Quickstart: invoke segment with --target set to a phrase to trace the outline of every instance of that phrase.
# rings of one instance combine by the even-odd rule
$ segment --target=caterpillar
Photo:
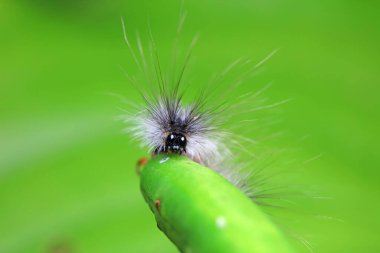
[[[231,130],[227,125],[241,125],[245,122],[249,123],[251,119],[236,120],[243,115],[261,110],[275,107],[288,101],[281,101],[277,103],[265,104],[267,100],[261,98],[261,94],[269,87],[269,84],[254,92],[239,94],[238,89],[247,79],[277,51],[272,52],[260,62],[253,63],[249,60],[237,60],[226,67],[211,83],[202,87],[190,100],[186,102],[187,94],[189,87],[184,86],[183,81],[193,49],[198,38],[194,38],[184,56],[184,61],[177,72],[164,74],[157,48],[150,28],[149,33],[150,42],[148,46],[144,46],[139,34],[136,35],[137,55],[127,35],[124,21],[121,19],[124,35],[124,39],[130,51],[132,58],[144,77],[143,81],[126,74],[129,81],[139,92],[143,101],[143,105],[132,104],[123,119],[127,126],[126,131],[143,147],[147,149],[155,162],[147,168],[156,167],[157,161],[156,156],[163,160],[178,157],[186,157],[197,164],[209,168],[224,178],[248,197],[256,204],[265,204],[264,197],[271,196],[262,187],[264,179],[255,171],[246,169],[252,167],[247,163],[241,162],[241,152],[246,152],[251,155],[247,147],[255,142]],[[168,196],[168,192],[160,188],[152,193],[153,186],[145,187],[146,183],[141,183],[143,194],[155,214],[159,226],[178,247],[183,253],[190,249],[195,252],[219,252],[206,247],[207,251],[196,251],[193,243],[184,242],[183,232],[178,235],[172,233],[172,225],[163,229],[162,217],[160,211],[160,199],[157,192]],[[186,15],[181,15],[176,35],[180,33]],[[149,184],[157,185],[160,180],[154,183],[145,171],[145,176],[140,179],[144,182],[148,179]],[[177,170],[174,178],[179,178],[184,175],[183,170]],[[240,74],[229,80],[227,76],[237,70]],[[251,252],[279,252],[270,247],[266,250]],[[203,183],[208,184],[207,179],[214,180],[212,176],[205,176]],[[177,53],[177,37],[173,48],[175,57]],[[288,245],[284,243],[282,252],[288,252]],[[181,229],[187,230],[190,225],[186,223]],[[163,178],[173,176],[172,171]],[[174,57],[174,64],[178,64],[178,59]],[[225,99],[233,94],[233,99]],[[157,173],[151,169],[146,169],[152,173]],[[275,233],[274,238],[282,238]],[[188,177],[183,176],[182,181]]]
[[[148,87],[144,90],[140,88],[144,83],[126,74],[128,79],[139,92],[145,105],[132,105],[133,111],[127,110],[127,114],[122,117],[127,126],[126,131],[144,148],[148,149],[151,154],[156,155],[162,153],[172,153],[185,156],[198,163],[214,170],[223,176],[232,183],[253,198],[255,197],[249,184],[249,175],[253,172],[241,173],[245,164],[239,163],[239,155],[236,150],[245,151],[250,154],[247,148],[255,142],[224,127],[241,114],[273,107],[286,101],[261,106],[262,101],[259,97],[263,91],[269,87],[268,85],[257,91],[244,94],[237,94],[235,100],[239,101],[234,105],[233,101],[223,100],[223,96],[234,91],[244,79],[273,55],[275,51],[270,53],[264,60],[251,66],[248,60],[244,61],[240,59],[227,66],[211,85],[203,87],[189,103],[185,104],[183,100],[185,96],[182,81],[193,48],[197,39],[193,39],[177,78],[171,82],[163,75],[160,61],[155,43],[151,36],[150,50],[150,60],[153,66],[153,71],[149,68],[145,50],[138,34],[137,39],[137,44],[139,55],[136,55],[127,36],[123,19],[122,20],[125,41],[128,46],[135,62],[145,77],[145,81]],[[236,78],[235,83],[219,87],[225,76],[234,69],[246,67],[245,72]],[[250,119],[234,122],[242,125],[242,121],[249,122]],[[222,92],[215,92],[219,89],[226,89]],[[179,33],[182,28],[177,28]]]

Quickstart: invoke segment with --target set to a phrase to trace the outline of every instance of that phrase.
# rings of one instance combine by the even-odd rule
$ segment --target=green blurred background
[[[124,104],[108,94],[112,93],[134,99],[137,95],[126,79],[121,68],[132,74],[137,70],[123,41],[120,16],[124,17],[131,39],[135,40],[135,32],[147,33],[147,20],[150,20],[157,44],[167,46],[172,42],[180,8],[180,1],[114,1],[2,0],[0,4],[0,253],[41,252],[176,252],[175,248],[156,227],[153,216],[141,197],[138,178],[134,171],[135,160],[147,154],[122,133],[123,124],[115,120]],[[287,136],[280,144],[296,146],[299,151],[281,159],[298,160],[304,169],[298,181],[315,188],[328,199],[300,202],[313,217],[285,221],[311,242],[315,252],[380,252],[379,237],[380,233],[379,138],[376,132],[380,127],[379,115],[380,19],[380,3],[375,1],[307,1],[189,0],[184,3],[188,14],[183,34],[184,41],[189,41],[195,33],[200,32],[201,38],[194,52],[195,63],[192,69],[196,86],[205,85],[200,82],[235,59],[244,56],[258,62],[275,49],[281,49],[264,67],[256,79],[256,83],[275,82],[265,95],[275,99],[293,98],[291,102],[285,105],[277,128],[286,130]],[[308,252],[305,248],[299,247],[301,252]],[[318,158],[307,162],[308,158]]]

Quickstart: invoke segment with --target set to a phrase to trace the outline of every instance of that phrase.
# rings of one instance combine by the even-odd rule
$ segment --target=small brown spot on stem
[[[155,207],[157,211],[160,211],[160,200],[158,199],[156,200],[155,201]]]
[[[146,164],[147,164],[148,160],[148,158],[144,157],[142,158],[140,158],[137,163],[136,166],[136,172],[139,176],[141,173],[141,171]]]

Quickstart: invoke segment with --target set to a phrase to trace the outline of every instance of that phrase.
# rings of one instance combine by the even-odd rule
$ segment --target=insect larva
[[[173,50],[173,69],[168,72],[162,65],[152,33],[149,26],[149,42],[145,45],[137,32],[134,47],[126,34],[125,24],[122,20],[125,41],[131,53],[133,59],[143,78],[137,78],[126,74],[129,81],[139,92],[144,104],[131,104],[123,118],[127,126],[126,131],[143,147],[149,150],[152,157],[163,155],[175,155],[184,156],[199,164],[210,168],[226,179],[248,197],[256,204],[271,207],[281,207],[287,200],[283,198],[289,193],[278,187],[268,187],[267,181],[273,179],[266,173],[261,172],[273,159],[268,160],[257,158],[250,150],[251,146],[256,145],[255,140],[245,137],[242,130],[252,133],[260,131],[258,122],[257,118],[251,116],[262,110],[274,109],[288,100],[272,103],[261,95],[271,84],[264,85],[263,88],[253,90],[250,86],[244,86],[260,67],[275,54],[276,50],[256,63],[249,60],[239,59],[233,62],[212,79],[210,83],[205,82],[199,91],[195,92],[192,86],[185,84],[185,77],[192,51],[197,40],[197,35],[192,41],[188,50],[183,51],[179,50],[178,39],[184,20],[185,15],[181,15]],[[150,205],[160,207],[162,203],[159,200]],[[217,193],[220,189],[216,187],[212,190]],[[201,184],[207,184],[207,180],[202,180]],[[192,98],[189,93],[197,93]],[[269,156],[277,153],[269,151]],[[180,171],[176,176],[181,177]],[[249,88],[248,92],[241,93]]]
[[[137,33],[137,45],[139,56],[135,53],[125,32],[125,40],[131,52],[132,57],[146,79],[141,81],[127,75],[129,81],[138,89],[146,105],[136,107],[133,111],[124,116],[124,120],[128,125],[127,130],[143,147],[147,147],[151,154],[156,155],[162,153],[173,153],[185,156],[198,163],[215,170],[244,192],[251,189],[247,181],[248,173],[244,174],[239,172],[237,168],[239,154],[235,151],[244,152],[253,141],[229,130],[225,127],[227,123],[233,121],[237,115],[274,106],[273,104],[260,107],[253,107],[256,103],[261,103],[259,97],[266,87],[253,93],[239,94],[230,102],[224,99],[230,93],[234,93],[241,83],[247,77],[274,53],[272,52],[266,59],[254,65],[250,61],[238,60],[229,65],[220,75],[215,78],[213,84],[204,86],[196,97],[189,103],[184,102],[185,93],[182,83],[191,52],[197,39],[194,39],[184,58],[184,62],[177,74],[169,75],[177,77],[172,80],[163,74],[155,43],[150,32],[150,46],[144,47],[140,38]],[[239,68],[243,73],[235,78],[230,79],[230,84],[222,86],[228,74]],[[148,84],[145,90],[137,87],[144,86],[144,82]],[[236,124],[242,124],[241,119]],[[147,54],[145,47],[149,49]],[[125,28],[123,21],[124,32]]]

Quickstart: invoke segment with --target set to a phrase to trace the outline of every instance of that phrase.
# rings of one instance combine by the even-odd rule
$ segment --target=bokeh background
[[[139,192],[139,180],[134,171],[135,160],[147,154],[122,133],[123,124],[115,119],[125,105],[110,93],[133,99],[138,95],[124,76],[123,69],[134,75],[136,69],[123,39],[120,16],[124,17],[131,40],[135,39],[137,30],[146,35],[149,19],[157,43],[164,48],[172,43],[180,9],[180,2],[171,0],[145,1],[117,1],[1,0],[0,5],[0,252],[8,253],[59,252],[177,252],[175,248],[156,227],[154,219]],[[195,80],[207,80],[208,76],[239,57],[244,56],[258,62],[275,49],[280,49],[264,66],[253,80],[252,85],[273,81],[272,88],[266,91],[266,96],[275,99],[293,98],[291,102],[283,106],[281,117],[276,127],[288,133],[279,143],[295,147],[299,150],[281,158],[298,162],[304,169],[298,181],[315,188],[324,198],[314,201],[302,200],[298,203],[312,216],[286,221],[312,244],[314,252],[379,252],[380,219],[379,154],[380,66],[380,3],[375,1],[295,1],[201,0],[184,2],[188,14],[182,35],[185,42],[198,32],[202,35],[194,51],[195,62],[192,68]],[[194,81],[192,87],[205,85],[200,81]],[[300,252],[308,252],[305,247],[299,246]]]

